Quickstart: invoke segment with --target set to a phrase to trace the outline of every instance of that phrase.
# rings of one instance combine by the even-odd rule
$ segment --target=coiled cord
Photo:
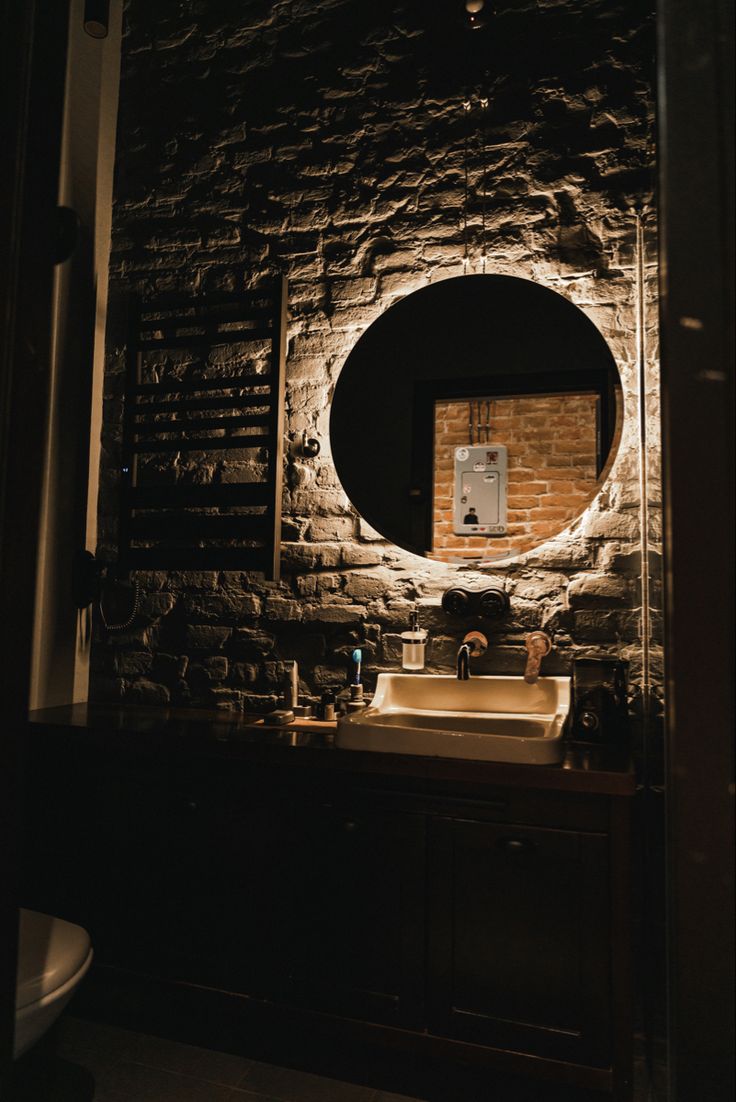
[[[133,599],[132,610],[126,620],[120,623],[110,623],[106,618],[102,602],[102,590],[100,590],[98,601],[98,607],[102,624],[106,631],[111,632],[117,632],[126,630],[132,626],[138,614],[140,602],[140,586],[138,580],[134,578],[132,582],[133,594]]]

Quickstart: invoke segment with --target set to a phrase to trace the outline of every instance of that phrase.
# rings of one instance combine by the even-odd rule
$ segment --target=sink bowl
[[[570,705],[570,677],[540,677],[531,685],[520,677],[478,676],[463,682],[450,675],[379,674],[373,703],[368,707],[340,718],[334,743],[341,748],[417,755],[534,764],[556,764],[563,758],[562,736]]]

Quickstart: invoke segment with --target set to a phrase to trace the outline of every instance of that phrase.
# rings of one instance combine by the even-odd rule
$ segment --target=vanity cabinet
[[[478,1044],[560,1060],[604,1066],[610,1059],[610,1026],[608,848],[606,836],[578,832],[454,818],[438,818],[431,821],[428,961],[429,1021],[432,1032]]]
[[[425,892],[425,817],[375,805],[369,799],[357,793],[354,798],[295,802],[287,813],[288,828],[280,860],[279,882],[270,886],[271,899],[277,910],[273,951],[277,984],[272,990],[273,997],[294,1005],[373,1022],[416,1028],[423,1027]]]
[[[330,803],[292,803],[280,867],[280,888],[269,892],[281,915],[274,952],[280,983],[270,989],[272,997],[295,1005],[366,1021],[426,1030],[436,1036],[554,1060],[605,1067],[611,1060],[611,930],[609,840],[606,834],[510,822],[510,810],[504,803],[478,801],[473,820],[473,805],[444,799],[438,805],[424,799],[415,811],[398,811],[377,794],[356,790]],[[416,796],[406,795],[406,804],[417,804]]]
[[[356,1035],[428,1058],[450,1056],[611,1092],[622,1102],[631,1095],[631,1007],[628,925],[630,771],[601,778],[530,767],[479,765],[332,751],[267,754],[244,747],[234,759],[210,747],[206,756],[143,752],[122,740],[77,742],[37,738],[31,764],[44,814],[28,816],[25,904],[79,922],[91,932],[97,966],[86,985],[98,1007],[135,1006],[137,987],[147,1014],[152,993],[170,988],[162,1020],[186,997],[190,1021],[197,999],[221,998],[231,1037],[248,1036],[282,1017],[275,1036],[316,1028],[320,1037]],[[120,983],[128,984],[124,999],[113,995]]]

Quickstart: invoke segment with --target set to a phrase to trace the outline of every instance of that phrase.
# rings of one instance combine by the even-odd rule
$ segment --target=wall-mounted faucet
[[[469,680],[469,659],[483,654],[489,645],[487,639],[480,631],[470,631],[465,635],[457,653],[457,680]]]
[[[527,652],[527,659],[524,674],[524,680],[528,683],[534,683],[540,675],[542,658],[549,654],[552,648],[552,642],[550,638],[545,632],[539,630],[527,634],[525,638],[525,645]]]

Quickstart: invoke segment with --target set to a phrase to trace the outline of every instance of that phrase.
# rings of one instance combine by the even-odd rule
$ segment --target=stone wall
[[[95,633],[92,698],[242,709],[272,707],[286,659],[298,659],[305,694],[344,684],[351,649],[363,646],[367,681],[399,658],[398,638],[416,601],[430,635],[430,667],[447,669],[464,626],[440,613],[439,597],[458,569],[415,557],[387,543],[355,513],[341,488],[329,453],[329,401],[343,361],[360,334],[391,302],[431,281],[483,270],[531,278],[567,296],[585,311],[609,342],[622,378],[625,420],[617,461],[601,493],[570,529],[493,573],[511,594],[512,613],[504,624],[488,625],[492,645],[479,668],[491,673],[523,668],[523,632],[541,627],[555,635],[548,671],[567,670],[573,654],[618,653],[632,661],[634,696],[640,681],[639,432],[637,404],[634,207],[650,201],[653,25],[647,6],[606,0],[541,0],[533,5],[499,6],[489,30],[468,35],[455,19],[458,5],[310,0],[287,2],[186,0],[156,5],[130,0],[126,12],[117,160],[100,503],[100,555],[114,558],[124,349],[124,304],[128,292],[236,290],[283,271],[291,280],[286,422],[291,441],[306,431],[323,442],[317,460],[287,460],[281,582],[243,573],[141,573],[140,615],[127,633]],[[656,352],[650,340],[650,448],[656,465]],[[649,265],[648,326],[654,336],[654,270]],[[652,539],[657,540],[658,494],[651,492]],[[657,254],[648,228],[649,258]]]

